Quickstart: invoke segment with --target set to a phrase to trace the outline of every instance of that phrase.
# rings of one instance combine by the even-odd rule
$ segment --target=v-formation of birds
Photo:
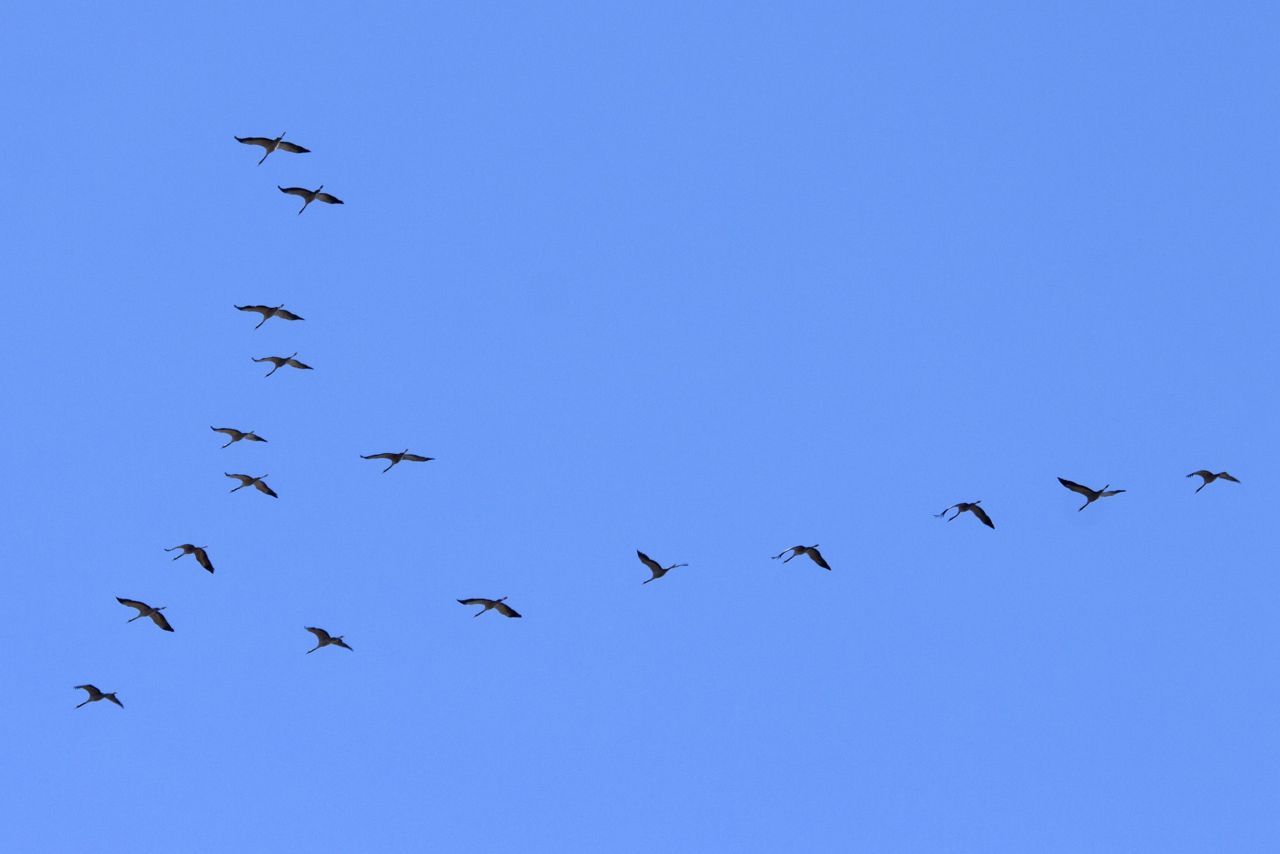
[[[284,140],[284,133],[277,137],[235,137],[239,143],[263,147],[266,152],[258,162],[259,167],[275,151],[299,154],[309,153],[309,149]],[[145,617],[164,632],[175,632],[163,613],[167,606],[154,606],[139,600],[117,597],[119,603],[138,612],[128,623]],[[952,521],[969,512],[984,525],[994,530],[996,526],[979,500],[957,502],[934,516]],[[1082,511],[1096,501],[1125,493],[1126,489],[1111,489],[1110,483],[1097,490],[1059,476],[1058,480],[1063,487],[1084,497],[1085,503],[1077,509]],[[305,318],[279,305],[235,305],[237,310],[261,314],[261,319],[253,329],[258,329],[273,318],[298,322]],[[471,598],[457,600],[461,605],[481,608],[473,615],[478,617],[493,609],[506,618],[521,618],[521,614],[507,604],[505,596],[497,599]],[[802,555],[821,568],[830,572],[831,568],[816,545],[795,545],[771,557],[786,563]],[[384,474],[402,462],[429,462],[435,458],[410,453],[407,447],[403,451],[361,455],[361,459],[387,461]],[[233,493],[249,486],[272,498],[280,497],[264,480],[270,475],[225,473],[226,477],[239,481]],[[315,190],[279,187],[280,191],[305,199],[299,215],[314,201],[341,205],[342,201],[322,191],[322,185]],[[657,580],[687,563],[662,564],[637,549],[637,558],[651,574],[642,584]],[[316,645],[305,652],[309,654],[328,646],[352,650],[341,635],[333,635],[320,627],[305,627],[316,639]],[[252,430],[211,426],[211,430],[229,437],[223,449],[242,441],[265,443],[269,441]],[[214,567],[205,547],[187,543],[164,550],[181,552],[173,560],[193,554],[199,566],[212,574]],[[254,362],[270,362],[273,366],[265,376],[271,377],[281,366],[310,371],[312,367],[298,360],[296,352],[288,356],[253,357]],[[76,708],[105,699],[123,709],[115,692],[103,692],[91,683],[75,686],[89,695]],[[1202,481],[1196,493],[1217,480],[1241,483],[1229,473],[1203,469],[1187,474],[1186,478],[1199,477]]]

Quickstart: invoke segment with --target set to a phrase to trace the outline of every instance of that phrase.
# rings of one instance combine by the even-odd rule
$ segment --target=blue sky
[[[1248,851],[1275,845],[1280,774],[1275,434],[1277,12],[1264,4],[413,4],[346,7],[280,2],[182,9],[146,4],[26,5],[9,11],[1,40],[7,329],[1,340],[9,455],[0,562],[7,570],[5,799],[19,817],[0,828],[4,850],[489,850]],[[286,132],[312,154],[260,156],[231,137]],[[1081,513],[1056,476],[1129,490]],[[297,210],[275,185],[324,185],[347,205]],[[505,595],[525,619],[472,618],[455,598]],[[174,635],[128,618],[115,595],[166,605]],[[999,527],[931,519],[944,505],[981,498]],[[307,321],[263,326],[231,305],[284,302]],[[835,570],[768,560],[783,547],[817,542]],[[439,459],[391,471],[357,455],[408,448]],[[230,488],[223,471],[268,474],[280,500]],[[208,544],[216,575],[161,551],[181,542]],[[266,373],[249,357],[295,352],[316,370]],[[646,587],[635,549],[686,567]],[[118,692],[126,708],[76,705],[82,681]],[[270,443],[219,449],[221,425],[257,429]],[[308,624],[344,634],[355,651],[309,649]],[[1205,467],[1239,476],[1196,494],[1185,473]]]

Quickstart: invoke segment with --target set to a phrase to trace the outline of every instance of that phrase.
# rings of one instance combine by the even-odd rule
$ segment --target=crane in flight
[[[1214,473],[1207,470],[1199,470],[1187,475],[1188,478],[1197,476],[1201,478],[1203,482],[1195,491],[1197,493],[1205,487],[1216,480],[1220,479],[1236,483],[1241,483],[1238,479],[1226,472],[1222,472]]]
[[[341,647],[349,650],[353,649],[343,641],[343,636],[331,636],[325,629],[314,627],[305,627],[305,630],[313,634],[317,639],[317,645],[306,652],[309,654],[328,645],[333,645]]]
[[[196,546],[190,543],[164,549],[167,552],[181,550],[180,554],[171,559],[175,561],[189,554],[194,554],[199,565],[212,574],[214,572],[214,568],[207,554],[206,547]]]
[[[286,188],[277,186],[282,193],[294,195],[304,199],[304,204],[298,212],[299,216],[314,201],[320,201],[329,204],[343,205],[343,201],[328,193],[322,192],[323,184],[315,190],[309,190],[305,188],[297,187]]]
[[[832,569],[818,550],[818,544],[811,546],[798,545],[785,550],[771,559],[779,559],[787,555],[783,561],[784,563],[788,562],[792,559],[803,554],[807,556],[820,567],[829,571]]]
[[[306,319],[290,311],[284,309],[283,304],[274,307],[261,305],[233,306],[240,311],[255,312],[261,314],[262,318],[253,329],[258,329],[268,320],[275,317],[291,321],[300,321]]]
[[[970,512],[975,516],[984,524],[990,528],[995,529],[994,524],[984,509],[979,506],[981,502],[980,500],[972,502],[960,502],[947,508],[939,514],[935,514],[936,517],[942,518],[954,508],[957,512],[947,520],[952,522],[960,515],[965,512]]]
[[[224,434],[229,437],[229,441],[220,447],[225,448],[231,445],[242,440],[265,443],[267,440],[259,436],[252,430],[246,431],[242,431],[235,428],[227,427],[218,428],[210,426],[211,430]]]
[[[521,618],[521,614],[505,604],[506,596],[499,599],[473,598],[456,600],[465,606],[482,606],[482,610],[472,616],[477,617],[495,608],[502,615],[509,618]]]
[[[226,477],[239,480],[241,485],[229,491],[234,492],[246,487],[252,486],[261,492],[277,499],[278,495],[265,483],[265,479],[270,474],[265,474],[259,477],[254,477],[243,474],[235,474],[223,473]]]
[[[369,455],[360,455],[362,459],[370,460],[375,459],[390,460],[389,464],[381,473],[385,473],[402,461],[425,462],[434,460],[435,458],[427,457],[408,453],[407,447],[404,451],[397,453],[381,453]]]
[[[293,153],[310,153],[309,150],[293,143],[284,141],[285,132],[273,139],[260,137],[234,137],[237,141],[243,144],[260,146],[266,149],[266,152],[258,162],[260,166],[270,154],[278,150]]]
[[[636,554],[641,562],[650,570],[652,574],[651,578],[641,583],[645,584],[662,577],[671,570],[679,567],[688,566],[688,563],[679,563],[664,567],[641,551],[637,550]]]
[[[166,606],[154,607],[140,601],[116,597],[118,602],[128,607],[135,608],[139,612],[136,617],[131,618],[126,622],[132,622],[147,616],[161,629],[168,632],[175,631],[161,612]]]
[[[91,684],[87,684],[74,687],[77,689],[85,690],[88,694],[88,698],[76,706],[77,709],[91,702],[96,702],[105,699],[123,708],[123,704],[118,699],[115,692],[103,692],[95,686]]]
[[[251,357],[253,362],[270,362],[275,366],[264,377],[269,377],[273,374],[281,367],[287,365],[296,369],[309,370],[313,370],[312,367],[295,359],[296,352],[288,357],[270,356],[259,358]]]
[[[1105,485],[1101,490],[1095,490],[1090,488],[1060,477],[1058,477],[1059,482],[1066,488],[1083,496],[1086,498],[1085,504],[1081,506],[1078,510],[1082,510],[1098,499],[1116,495],[1127,491],[1123,489],[1109,490],[1109,484]]]

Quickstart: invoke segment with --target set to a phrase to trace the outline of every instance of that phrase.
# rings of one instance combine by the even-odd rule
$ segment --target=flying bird
[[[214,568],[206,552],[206,547],[201,547],[190,544],[183,544],[178,546],[164,549],[167,553],[169,551],[182,550],[180,554],[171,559],[175,561],[189,554],[194,554],[199,565],[205,569],[210,573],[214,573]]]
[[[309,370],[313,370],[312,367],[295,359],[296,352],[288,357],[271,356],[260,358],[251,357],[252,361],[260,363],[263,362],[270,362],[275,366],[264,377],[269,377],[273,374],[281,367],[287,365],[296,369]]]
[[[353,649],[343,641],[343,636],[332,636],[325,630],[321,628],[311,627],[304,627],[307,631],[312,633],[317,639],[317,645],[313,648],[307,651],[307,655],[327,645],[335,645],[349,650]]]
[[[990,528],[995,529],[994,524],[984,509],[979,506],[981,500],[973,502],[961,502],[947,508],[935,516],[940,518],[945,517],[947,513],[954,508],[957,512],[947,520],[952,522],[961,514],[965,512],[970,512],[974,515],[984,524]]]
[[[482,606],[482,610],[472,616],[477,617],[492,609],[496,609],[502,615],[509,618],[520,618],[522,615],[504,603],[507,597],[503,597],[495,600],[482,598],[473,598],[456,600],[461,604],[468,606]]]
[[[115,692],[104,693],[95,686],[91,684],[87,684],[74,687],[88,692],[88,699],[77,705],[77,709],[89,703],[106,699],[123,709],[123,705],[118,699]]]
[[[688,563],[679,563],[664,567],[641,551],[637,550],[637,555],[639,559],[652,573],[652,577],[641,583],[645,584],[662,577],[671,570],[678,567],[688,566]]]
[[[1125,489],[1108,490],[1109,484],[1098,490],[1094,490],[1090,488],[1062,478],[1058,477],[1059,482],[1066,488],[1081,495],[1085,496],[1086,502],[1077,510],[1082,510],[1090,504],[1099,499],[1104,497],[1108,497],[1122,493],[1126,491]]]
[[[1194,491],[1197,493],[1209,484],[1218,479],[1224,480],[1236,483],[1241,483],[1238,479],[1226,472],[1222,472],[1214,473],[1207,470],[1200,470],[1187,475],[1188,478],[1199,476],[1204,482]]]
[[[782,558],[787,555],[783,561],[784,563],[788,562],[792,559],[803,554],[808,556],[819,566],[829,571],[832,569],[827,563],[818,550],[818,544],[811,546],[798,545],[785,550],[771,559],[777,559]]]
[[[304,320],[305,318],[283,308],[283,304],[274,307],[262,305],[249,305],[243,306],[237,305],[233,306],[240,311],[255,312],[261,314],[262,318],[253,329],[258,329],[268,320],[274,317],[278,317],[285,320],[294,321]]]
[[[407,448],[399,453],[382,453],[370,455],[360,455],[362,459],[381,459],[390,461],[389,465],[381,473],[385,473],[402,461],[425,462],[436,459],[409,453]]]
[[[161,629],[168,632],[175,631],[161,612],[166,606],[154,607],[140,601],[116,597],[118,602],[124,605],[138,610],[139,614],[126,622],[131,622],[144,617],[148,617]]]
[[[319,201],[330,204],[343,205],[343,201],[328,193],[322,192],[323,184],[314,191],[299,187],[284,188],[278,186],[279,190],[284,193],[298,196],[304,199],[304,204],[298,212],[299,216],[312,201]]]
[[[230,437],[228,442],[220,447],[224,448],[242,440],[246,440],[254,442],[268,442],[265,439],[257,435],[253,430],[247,431],[242,431],[235,428],[226,427],[220,428],[210,426],[212,431],[224,434]]]
[[[278,495],[264,482],[265,478],[270,476],[265,474],[260,477],[254,477],[243,474],[234,474],[224,473],[225,477],[236,479],[240,481],[241,485],[230,490],[232,493],[248,486],[252,486],[259,491],[272,497],[278,498]]]
[[[284,141],[285,132],[273,139],[258,137],[234,137],[237,141],[243,144],[260,146],[266,149],[266,152],[258,162],[260,166],[270,154],[277,150],[293,153],[310,153],[309,150],[293,143]]]

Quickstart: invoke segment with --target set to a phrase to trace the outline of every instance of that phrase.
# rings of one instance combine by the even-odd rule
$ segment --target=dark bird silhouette
[[[89,703],[106,699],[120,707],[123,708],[123,704],[117,699],[116,692],[102,692],[98,688],[91,684],[87,684],[74,687],[88,692],[88,699],[77,705],[77,709]]]
[[[941,518],[945,517],[947,513],[954,508],[957,512],[947,520],[952,522],[961,514],[965,512],[970,512],[974,515],[984,524],[990,528],[995,529],[994,524],[984,509],[979,506],[981,502],[980,500],[972,502],[960,502],[947,508],[935,516]]]
[[[477,617],[492,609],[496,609],[502,615],[509,618],[520,618],[522,615],[504,603],[507,597],[503,597],[499,599],[473,598],[456,600],[465,606],[482,606],[482,610],[472,616]]]
[[[285,132],[273,139],[260,137],[234,137],[237,141],[243,144],[260,146],[266,149],[266,152],[258,162],[260,166],[270,154],[278,150],[293,153],[310,153],[309,150],[293,143],[284,141]]]
[[[1085,496],[1086,500],[1084,505],[1077,509],[1082,510],[1090,504],[1099,499],[1104,497],[1108,497],[1126,492],[1125,489],[1109,490],[1109,484],[1098,490],[1094,490],[1090,488],[1068,480],[1058,477],[1059,482],[1066,488],[1081,495]]]
[[[425,462],[434,460],[435,458],[427,457],[409,453],[407,448],[399,453],[381,453],[369,455],[360,455],[362,459],[370,460],[375,459],[390,460],[389,464],[381,473],[385,473],[402,461]]]
[[[271,356],[260,358],[251,357],[252,361],[260,363],[263,362],[270,362],[275,366],[264,377],[268,377],[275,373],[280,367],[287,365],[296,369],[309,370],[314,370],[310,366],[295,359],[296,352],[288,357]]]
[[[168,632],[175,631],[161,612],[165,607],[153,607],[140,601],[116,597],[118,602],[124,605],[138,610],[138,615],[126,621],[131,622],[144,617],[148,617],[161,629]]]
[[[218,428],[211,426],[211,430],[224,434],[230,437],[228,442],[220,447],[224,448],[242,440],[247,440],[253,442],[267,442],[267,440],[257,435],[253,430],[247,431],[242,431],[235,428],[226,427]]]
[[[1214,473],[1207,470],[1200,470],[1187,475],[1188,478],[1197,476],[1203,479],[1203,483],[1194,491],[1197,493],[1215,480],[1220,479],[1236,483],[1241,483],[1238,479],[1226,472],[1222,472]]]
[[[353,649],[343,641],[343,636],[332,636],[324,629],[313,627],[304,627],[307,631],[312,633],[317,639],[317,646],[307,651],[307,655],[327,645],[335,645],[349,650]]]
[[[343,205],[343,201],[328,193],[322,192],[323,184],[314,191],[299,187],[284,188],[278,186],[279,190],[284,193],[298,196],[304,199],[304,204],[298,212],[299,216],[313,201],[320,201],[329,204]]]
[[[264,481],[270,474],[265,474],[260,477],[254,477],[243,474],[234,474],[224,473],[225,477],[236,479],[240,481],[241,485],[230,490],[232,493],[248,486],[252,486],[261,492],[275,498],[279,497]]]
[[[283,304],[274,307],[262,305],[249,305],[243,306],[237,305],[233,306],[240,311],[255,312],[261,314],[262,318],[253,329],[258,329],[268,320],[275,317],[291,321],[300,321],[306,319],[283,308]]]
[[[645,584],[662,577],[671,570],[678,567],[688,566],[688,563],[679,563],[664,567],[641,551],[637,550],[637,555],[640,561],[650,570],[652,574],[651,578],[641,583]]]
[[[779,559],[787,555],[783,561],[785,563],[802,554],[806,555],[812,559],[817,565],[829,571],[832,569],[822,556],[818,550],[818,544],[811,546],[798,545],[785,550],[771,559]]]
[[[199,565],[205,569],[210,573],[214,573],[214,568],[206,552],[206,547],[201,547],[190,544],[183,544],[178,546],[164,549],[166,552],[180,550],[182,553],[174,557],[172,560],[177,560],[189,554],[194,554]]]

